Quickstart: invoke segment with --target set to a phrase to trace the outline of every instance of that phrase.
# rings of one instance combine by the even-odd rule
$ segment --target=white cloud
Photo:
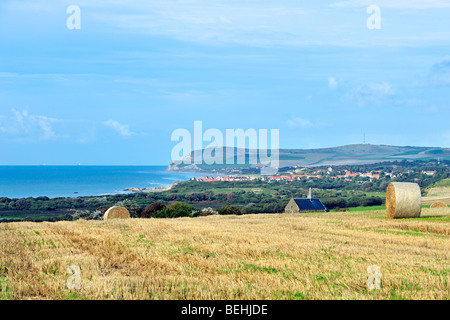
[[[28,110],[20,110],[12,109],[10,114],[6,115],[0,115],[0,138],[9,141],[24,143],[33,143],[37,141],[73,141],[79,143],[85,143],[95,141],[96,137],[96,133],[99,123],[91,120],[75,119],[60,119],[43,115],[35,114]]]
[[[111,128],[124,137],[133,135],[134,133],[130,131],[129,125],[123,125],[121,124],[117,121],[110,119],[106,121],[105,120],[104,124],[109,127]]]
[[[338,83],[335,77],[330,76],[328,79],[328,85],[331,90],[332,88],[332,90],[337,88],[338,84]]]
[[[145,35],[170,38],[181,41],[212,45],[241,45],[257,47],[323,45],[361,47],[377,45],[388,46],[416,45],[419,41],[429,43],[441,43],[450,39],[450,33],[433,27],[434,19],[419,17],[407,21],[423,21],[421,33],[413,31],[405,33],[399,26],[405,26],[403,22],[398,20],[389,33],[380,34],[377,38],[367,36],[360,19],[349,10],[339,10],[339,8],[356,7],[367,7],[374,4],[372,0],[339,1],[332,4],[269,0],[264,1],[250,0],[245,1],[235,0],[154,0],[150,1],[140,0],[77,0],[75,4],[81,7],[82,21],[89,21],[89,27],[99,32]],[[22,16],[26,14],[33,16],[38,12],[42,20],[52,22],[45,30],[46,34],[54,29],[55,19],[60,19],[59,11],[61,6],[74,4],[67,0],[65,5],[55,6],[51,0],[25,0],[19,1],[5,0],[0,2],[0,12],[4,12]],[[383,8],[450,8],[450,0],[380,0],[375,3]],[[2,2],[7,3],[2,11]],[[40,27],[41,22],[35,26]]]
[[[437,113],[441,110],[435,106],[429,106],[419,110],[419,112],[424,113],[430,114],[435,113]]]
[[[59,120],[43,116],[32,116],[31,119],[39,126],[42,131],[42,138],[45,139],[51,139],[56,137],[56,135],[53,131],[52,127],[52,123],[56,122]]]
[[[292,128],[298,127],[305,128],[311,128],[315,126],[309,121],[309,120],[297,117],[294,117],[294,118],[287,120],[287,125]]]
[[[389,83],[385,82],[381,83],[369,83],[365,88],[367,94],[371,94],[381,96],[389,96],[393,95],[393,91],[392,87]]]
[[[41,115],[35,115],[31,114],[26,110],[19,111],[12,109],[12,116],[6,116],[4,115],[0,116],[0,131],[6,136],[16,138],[27,138],[45,140],[55,139],[57,136],[53,129],[53,125],[61,120]]]
[[[212,44],[235,43],[260,46],[287,43],[294,41],[298,42],[302,31],[307,27],[307,11],[300,7],[295,3],[280,4],[274,1],[265,2],[255,1],[214,1],[192,0],[153,0],[149,1],[82,1],[80,7],[93,8],[86,15],[101,26],[114,26],[109,30],[118,30],[143,34],[168,36],[183,41]]]
[[[446,58],[439,62],[433,65],[431,69],[432,79],[433,82],[438,85],[450,85],[450,57],[446,57]]]
[[[394,91],[391,85],[385,81],[381,83],[369,83],[353,89],[346,97],[357,102],[358,105],[362,107],[368,105],[379,105],[386,101],[394,96]]]

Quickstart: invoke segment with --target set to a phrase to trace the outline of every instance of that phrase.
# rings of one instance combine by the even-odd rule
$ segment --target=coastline
[[[157,193],[171,190],[173,188],[179,184],[179,181],[177,181],[168,186],[164,187],[159,187],[143,188],[139,188],[133,187],[125,188],[124,191],[132,192],[137,193]]]

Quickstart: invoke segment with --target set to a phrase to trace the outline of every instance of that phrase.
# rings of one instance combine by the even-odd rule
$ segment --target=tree
[[[227,205],[227,206],[222,207],[217,210],[220,216],[221,215],[240,215],[242,214],[240,209],[236,207],[231,205]]]
[[[277,203],[271,203],[267,204],[264,204],[263,207],[262,211],[265,213],[280,213],[284,212],[286,205],[281,204]]]
[[[143,218],[151,218],[153,215],[154,214],[166,209],[166,206],[160,202],[154,202],[148,206],[141,212],[140,217]]]
[[[194,207],[186,203],[182,202],[175,202],[167,207],[167,208],[158,212],[154,213],[152,217],[157,218],[169,218],[188,217],[192,217],[192,212],[195,210]]]
[[[23,199],[20,199],[16,201],[15,202],[13,205],[14,206],[16,210],[29,210],[30,208],[30,204],[27,200]]]
[[[370,190],[373,186],[373,183],[371,182],[366,182],[362,185],[362,189],[366,190]]]

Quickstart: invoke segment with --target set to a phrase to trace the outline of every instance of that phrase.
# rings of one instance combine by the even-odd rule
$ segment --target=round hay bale
[[[435,202],[429,207],[433,209],[436,208],[446,208],[448,207],[447,204],[446,204],[442,202],[438,201],[439,202]]]
[[[388,219],[407,218],[415,218],[420,217],[421,211],[421,191],[419,185],[415,183],[391,182],[388,186],[386,193],[386,210]]]
[[[128,210],[126,208],[115,206],[113,206],[107,210],[104,216],[104,220],[117,219],[128,219],[130,218],[130,214]]]

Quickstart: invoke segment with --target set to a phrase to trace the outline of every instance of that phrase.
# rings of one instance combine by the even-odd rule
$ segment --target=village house
[[[310,187],[308,197],[305,199],[298,199],[292,198],[289,202],[285,208],[285,213],[297,213],[318,212],[329,212],[328,208],[317,198],[312,198],[312,191]]]

